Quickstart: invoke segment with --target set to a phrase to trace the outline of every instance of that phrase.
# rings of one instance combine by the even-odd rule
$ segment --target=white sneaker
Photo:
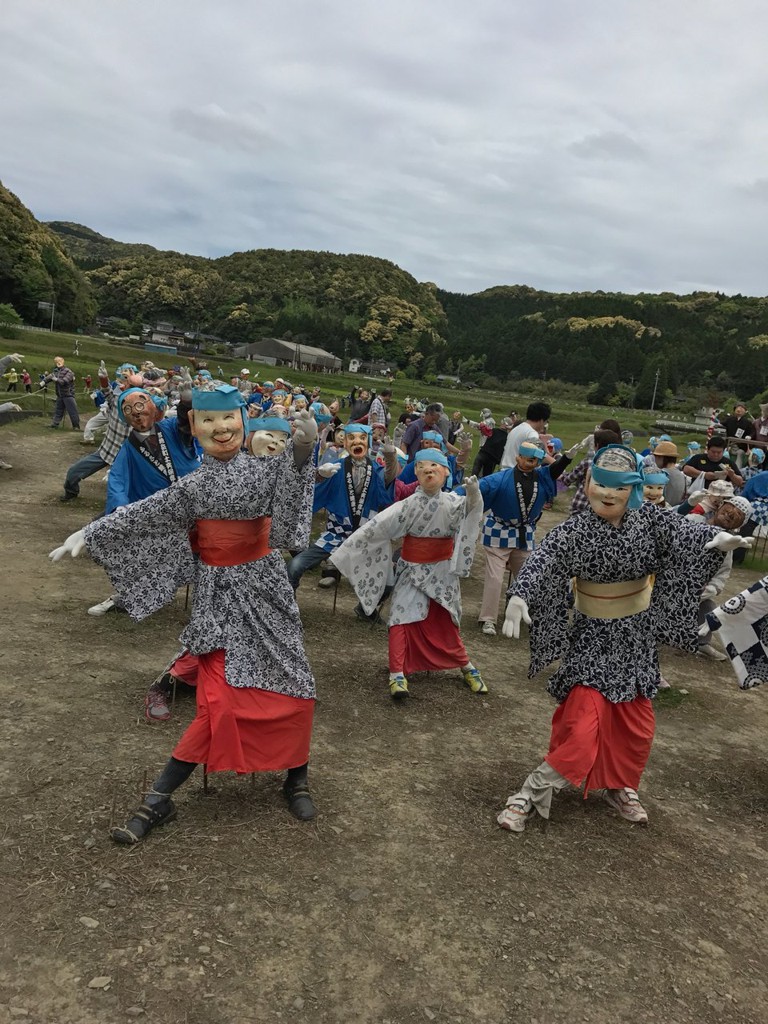
[[[703,644],[698,646],[698,653],[715,661],[723,661],[727,660],[727,655],[719,650],[711,644]]]
[[[535,812],[531,801],[520,794],[516,794],[508,798],[507,804],[497,817],[498,824],[506,830],[519,833],[523,832],[527,821]]]
[[[102,616],[113,610],[115,607],[115,602],[113,597],[110,597],[102,602],[91,607],[87,611],[87,613],[92,616]]]
[[[490,621],[485,621],[482,625],[482,634],[490,636],[496,636],[497,632],[496,627],[494,623]]]
[[[639,800],[637,792],[629,787],[625,787],[621,789],[607,789],[603,791],[603,799],[619,813],[621,817],[631,823],[640,824],[648,824],[648,815]]]
[[[320,579],[318,583],[318,587],[326,589],[336,586],[338,581],[335,576],[327,576]]]
[[[9,464],[1,460],[0,461],[0,470],[11,470],[13,467]]]

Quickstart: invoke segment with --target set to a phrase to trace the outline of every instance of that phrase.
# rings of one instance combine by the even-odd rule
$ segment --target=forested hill
[[[18,198],[0,183],[0,303],[11,305],[21,317],[31,323],[39,323],[38,302],[55,302],[58,325],[67,328],[91,323],[96,311],[92,290],[84,275],[65,250],[58,236],[37,220]],[[42,318],[46,322],[51,318],[47,311]]]
[[[41,225],[16,197],[0,187],[0,302],[10,302],[29,322],[35,322],[36,302],[56,295],[62,326],[88,326],[95,311],[131,322],[166,320],[235,342],[289,333],[341,355],[381,359],[415,377],[452,372],[493,386],[525,378],[553,378],[590,387],[592,401],[649,406],[657,371],[661,404],[676,392],[752,398],[766,390],[768,365],[768,299],[700,292],[691,294],[547,293],[522,285],[496,287],[474,295],[455,294],[418,281],[393,263],[373,256],[259,249],[215,259],[156,250],[151,246],[116,242],[84,226],[61,221]]]
[[[50,221],[43,225],[59,236],[76,265],[85,271],[101,266],[110,261],[127,257],[154,254],[159,250],[147,244],[121,242],[102,235],[85,226],[65,221]]]
[[[658,394],[662,399],[668,391],[707,389],[714,395],[736,393],[747,399],[764,391],[768,382],[768,299],[700,292],[682,296],[671,293],[630,295],[619,293],[546,293],[525,286],[496,287],[473,295],[460,295],[440,290],[436,294],[446,314],[447,354],[454,366],[479,353],[485,354],[485,369],[501,380],[547,377],[592,386],[592,400],[621,405],[633,400],[639,407],[649,407],[656,371],[660,370]]]

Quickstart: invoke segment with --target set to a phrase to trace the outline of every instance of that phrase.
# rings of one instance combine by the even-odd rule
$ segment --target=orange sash
[[[258,560],[271,552],[269,545],[269,536],[272,518],[267,516],[246,520],[234,520],[202,519],[197,521],[197,540],[201,561],[210,566],[233,566]]]
[[[406,535],[403,540],[401,555],[404,560],[415,563],[433,563],[450,559],[453,553],[454,542],[452,537],[425,538]]]

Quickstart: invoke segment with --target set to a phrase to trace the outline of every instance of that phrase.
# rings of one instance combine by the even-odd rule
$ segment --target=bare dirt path
[[[291,820],[280,799],[278,777],[213,776],[208,797],[197,774],[179,795],[180,818],[135,850],[116,849],[106,834],[114,798],[119,818],[133,806],[144,775],[160,767],[194,711],[187,698],[167,725],[146,726],[141,716],[144,689],[173,653],[184,618],[183,599],[142,625],[116,615],[94,620],[84,610],[110,592],[106,578],[88,559],[52,567],[46,553],[98,511],[104,485],[91,477],[79,502],[58,503],[64,468],[84,451],[71,433],[46,435],[40,423],[2,430],[3,453],[17,468],[0,476],[3,544],[0,548],[3,745],[0,761],[2,944],[0,948],[0,1020],[77,1024],[143,1019],[161,1024],[262,1024],[281,1021],[376,1022],[675,1022],[765,1022],[766,993],[768,766],[766,759],[768,692],[739,693],[728,667],[687,656],[664,655],[664,671],[677,690],[657,708],[658,732],[642,795],[652,817],[648,829],[627,827],[601,801],[571,792],[558,798],[551,823],[514,838],[496,827],[493,816],[546,748],[552,706],[542,679],[526,680],[527,645],[481,636],[473,620],[479,604],[480,558],[465,591],[465,640],[492,690],[487,697],[472,697],[454,673],[416,677],[407,707],[393,706],[386,691],[386,634],[354,620],[350,590],[343,585],[334,617],[331,595],[306,576],[299,597],[319,693],[312,759],[312,784],[321,815],[314,827]],[[733,591],[755,574],[738,572]]]

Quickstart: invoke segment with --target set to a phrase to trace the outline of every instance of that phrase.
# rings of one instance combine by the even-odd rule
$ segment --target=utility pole
[[[660,368],[657,369],[655,376],[654,388],[653,393],[650,411],[654,411],[657,392],[658,385],[660,376]]]

